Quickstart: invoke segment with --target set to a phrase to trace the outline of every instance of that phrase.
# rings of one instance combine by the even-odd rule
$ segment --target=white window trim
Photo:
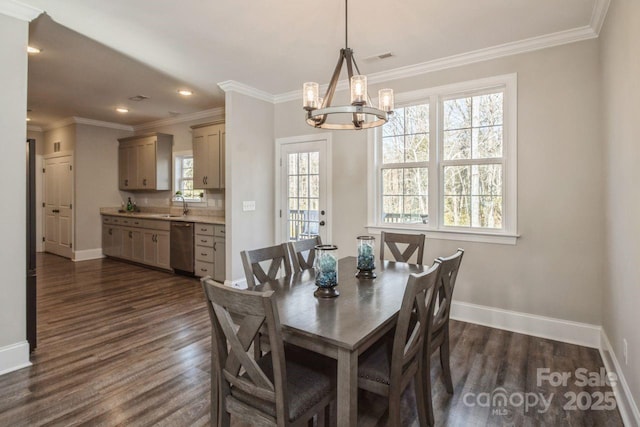
[[[185,150],[183,151],[174,151],[172,154],[172,161],[174,174],[172,182],[172,203],[175,194],[179,189],[177,185],[178,178],[178,168],[176,167],[178,158],[188,156],[193,156],[193,150]],[[185,201],[189,203],[207,204],[207,192],[203,189],[204,197],[196,199],[192,198],[186,198]]]
[[[380,129],[372,129],[368,130],[368,223],[367,228],[370,233],[376,234],[382,231],[426,234],[426,238],[516,245],[519,236],[517,232],[517,73],[508,74],[414,91],[396,94],[396,105],[402,107],[415,104],[421,101],[430,103],[430,142],[435,141],[435,134],[442,142],[442,118],[431,113],[443,97],[458,96],[504,86],[503,158],[504,172],[504,228],[496,231],[478,228],[442,226],[442,207],[441,198],[443,169],[441,163],[442,144],[438,147],[430,146],[429,191],[430,218],[428,225],[408,224],[384,224],[380,222],[381,198],[379,192],[379,167],[376,160],[380,144]]]

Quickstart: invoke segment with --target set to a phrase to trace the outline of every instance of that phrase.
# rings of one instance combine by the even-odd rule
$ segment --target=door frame
[[[74,151],[60,151],[57,152],[46,154],[42,156],[42,166],[41,173],[42,191],[41,195],[42,199],[38,202],[41,209],[42,229],[42,233],[40,240],[46,235],[46,215],[44,215],[45,206],[44,205],[46,198],[46,181],[43,170],[46,166],[46,161],[53,158],[64,157],[70,157],[70,165],[75,168],[74,159]],[[75,226],[76,222],[75,181],[75,169],[72,169],[72,174],[71,197],[73,207],[71,210],[71,245],[70,260],[75,260]],[[42,251],[46,253],[46,246],[43,241],[42,247]]]
[[[328,132],[280,138],[275,138],[275,159],[274,164],[275,174],[275,192],[274,215],[275,226],[274,243],[281,243],[282,223],[280,215],[282,191],[281,170],[280,160],[282,155],[282,149],[284,145],[291,144],[315,142],[319,142],[324,145],[326,157],[326,204],[325,208],[327,213],[326,218],[326,234],[328,237],[328,241],[322,243],[329,243],[333,240],[332,229],[332,217],[333,219],[332,201],[332,134]]]

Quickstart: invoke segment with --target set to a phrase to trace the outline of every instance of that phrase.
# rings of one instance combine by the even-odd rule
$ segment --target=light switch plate
[[[243,211],[255,211],[256,209],[255,201],[243,201]]]

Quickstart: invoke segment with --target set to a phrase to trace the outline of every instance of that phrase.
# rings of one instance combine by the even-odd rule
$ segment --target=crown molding
[[[232,80],[228,80],[218,83],[218,85],[223,91],[228,92],[235,92],[251,97],[267,102],[271,103],[275,103],[275,96],[267,92],[239,82]]]
[[[29,22],[37,17],[45,11],[42,10],[23,3],[13,0],[0,0],[0,14],[2,14],[10,17]]]
[[[428,73],[452,68],[504,57],[543,49],[565,44],[596,38],[598,35],[591,26],[587,25],[582,27],[530,38],[456,55],[367,75],[369,84],[375,84],[412,77]],[[281,103],[301,99],[302,93],[301,89],[274,96],[274,103]],[[337,90],[345,90],[349,87],[347,80],[341,80],[337,86]],[[326,90],[327,85],[322,85],[321,92]],[[607,0],[596,0],[600,3]]]
[[[75,124],[81,124],[99,127],[115,129],[120,130],[130,131],[134,131],[134,126],[127,125],[111,122],[101,121],[79,117],[72,117]]]
[[[132,129],[136,132],[149,129],[192,121],[201,119],[224,120],[225,112],[225,108],[223,107],[216,108],[200,111],[198,112],[182,114],[175,117],[171,117],[133,126]]]
[[[43,131],[42,127],[39,126],[29,125],[28,124],[27,129],[28,131],[41,132]]]
[[[96,120],[79,117],[69,117],[53,123],[42,128],[43,131],[48,131],[64,127],[75,124],[80,124],[93,126],[120,130],[133,131],[134,129],[132,126],[116,123]]]
[[[594,6],[590,22],[590,26],[597,35],[599,35],[605,20],[611,0],[595,0]]]

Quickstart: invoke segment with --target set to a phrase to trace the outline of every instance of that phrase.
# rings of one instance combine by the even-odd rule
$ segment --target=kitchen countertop
[[[172,221],[192,222],[197,223],[204,223],[218,225],[225,225],[225,218],[221,216],[197,215],[171,215],[167,213],[143,212],[127,213],[129,212],[119,212],[119,209],[115,208],[100,208],[100,215],[118,216],[121,217],[138,218],[159,220]]]

